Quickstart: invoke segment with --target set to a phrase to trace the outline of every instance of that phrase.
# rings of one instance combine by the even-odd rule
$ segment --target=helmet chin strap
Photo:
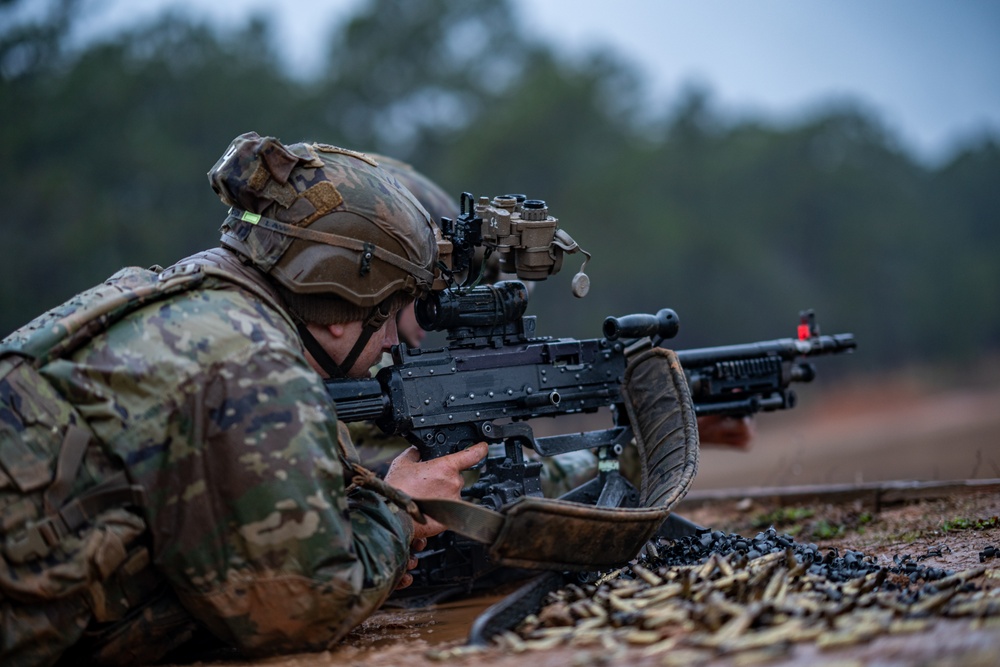
[[[388,306],[389,298],[373,308],[365,320],[358,338],[345,359],[339,365],[329,354],[315,338],[304,323],[298,322],[297,327],[304,345],[318,365],[326,372],[331,379],[339,379],[349,377],[349,372],[375,332],[379,330],[391,316]]]
[[[342,377],[346,377],[360,355],[367,345],[374,333],[382,327],[392,314],[388,307],[388,299],[373,308],[364,322],[363,326],[358,338],[350,352],[340,366]]]
[[[305,324],[301,322],[297,322],[296,324],[299,335],[305,347],[319,367],[332,379],[340,379],[346,377],[336,362],[327,352],[309,330]]]

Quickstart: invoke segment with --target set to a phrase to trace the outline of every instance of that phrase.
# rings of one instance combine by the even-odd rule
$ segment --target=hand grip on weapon
[[[608,340],[631,339],[649,337],[661,340],[673,338],[679,330],[679,320],[676,312],[668,308],[663,308],[656,315],[644,314],[636,314],[619,317],[609,317],[605,319],[603,326],[603,333]]]
[[[488,453],[488,445],[482,442],[454,453],[422,462],[418,450],[412,446],[394,459],[384,479],[387,483],[416,499],[441,498],[458,500],[464,484],[461,472],[479,463]],[[434,536],[444,531],[446,527],[428,516],[425,524],[415,523],[414,540]]]

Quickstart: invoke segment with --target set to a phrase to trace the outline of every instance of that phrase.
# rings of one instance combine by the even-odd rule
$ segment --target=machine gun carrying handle
[[[636,314],[619,317],[607,317],[603,325],[603,332],[606,339],[613,341],[621,338],[628,339],[657,336],[662,339],[673,338],[679,330],[679,320],[675,311],[668,308],[663,308],[656,315],[644,314]]]

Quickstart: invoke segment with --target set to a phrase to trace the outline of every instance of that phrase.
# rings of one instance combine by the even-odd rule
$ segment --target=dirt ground
[[[479,665],[491,667],[600,667],[608,665],[640,666],[690,664],[713,667],[829,665],[848,666],[995,667],[1000,651],[1000,617],[955,619],[933,618],[909,632],[885,633],[866,642],[826,651],[809,642],[728,656],[711,657],[682,650],[658,656],[645,656],[642,649],[585,644],[542,651],[519,652],[494,647],[467,653],[462,647],[474,617],[500,596],[447,603],[436,609],[409,611],[382,611],[357,629],[334,651],[280,657],[254,662],[235,660],[208,663],[233,667],[330,667],[341,664],[356,667],[423,667]],[[699,523],[743,535],[753,535],[766,523],[795,536],[798,541],[813,541],[822,548],[852,549],[878,558],[878,563],[891,564],[895,555],[919,558],[922,565],[961,571],[980,566],[980,554],[989,546],[1000,547],[1000,484],[989,491],[943,498],[894,503],[873,514],[864,502],[798,504],[789,506],[763,499],[711,501],[688,508],[685,516]],[[1000,590],[1000,556],[986,560],[987,571],[973,581],[986,592]]]
[[[890,480],[946,480],[1000,478],[1000,381],[993,380],[986,386],[932,390],[925,378],[906,376],[883,381],[860,381],[825,391],[801,390],[799,407],[791,411],[760,415],[756,421],[756,436],[748,451],[741,452],[713,446],[702,447],[699,471],[691,490],[692,494],[703,490],[824,484],[854,484]]]
[[[979,561],[986,547],[1000,545],[1000,383],[933,392],[917,379],[908,376],[889,383],[843,387],[838,392],[812,396],[792,412],[760,416],[752,448],[743,452],[704,447],[698,477],[678,513],[704,526],[750,536],[768,525],[822,548],[852,549],[877,558],[880,565],[907,554],[925,565],[957,571],[986,566],[972,582],[995,600],[1000,593],[1000,555]],[[462,647],[475,616],[502,596],[451,602],[435,608],[412,611],[383,611],[365,623],[333,651],[283,656],[261,661],[223,660],[206,664],[286,667],[348,665],[360,667],[429,667],[433,665],[481,665],[492,667],[698,664],[715,666],[776,665],[994,666],[1000,663],[1000,617],[950,619],[933,618],[898,634],[884,634],[851,646],[826,651],[809,642],[725,656],[689,655],[681,651],[648,657],[638,648],[583,645],[522,652],[498,648],[465,652]],[[879,483],[899,480],[930,481],[974,480],[979,489],[958,486],[878,493]],[[800,487],[817,491],[812,497],[788,495]]]

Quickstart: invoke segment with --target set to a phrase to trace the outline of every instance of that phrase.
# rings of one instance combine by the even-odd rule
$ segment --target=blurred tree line
[[[314,46],[327,54],[320,75],[306,78],[281,66],[271,28],[263,17],[223,32],[174,13],[99,42],[74,39],[74,29],[96,6],[86,0],[53,0],[37,21],[7,21],[29,0],[0,0],[0,201],[4,202],[0,291],[0,330],[3,334],[125,265],[167,264],[216,243],[224,211],[204,177],[235,135],[251,130],[288,141],[310,139],[393,155],[407,160],[452,191],[488,195],[519,192],[548,201],[551,213],[594,258],[586,268],[593,282],[590,297],[575,300],[568,284],[580,261],[570,256],[561,274],[536,288],[533,305],[542,335],[598,337],[604,316],[675,308],[682,322],[677,348],[792,336],[800,308],[815,308],[824,332],[854,331],[860,342],[859,354],[829,370],[885,370],[912,363],[967,363],[1000,349],[1000,146],[996,136],[969,142],[942,165],[928,168],[895,143],[891,131],[861,106],[830,107],[794,124],[723,119],[706,90],[689,89],[663,109],[649,109],[636,71],[612,53],[598,51],[570,62],[541,40],[526,35],[507,0],[370,0]]]

